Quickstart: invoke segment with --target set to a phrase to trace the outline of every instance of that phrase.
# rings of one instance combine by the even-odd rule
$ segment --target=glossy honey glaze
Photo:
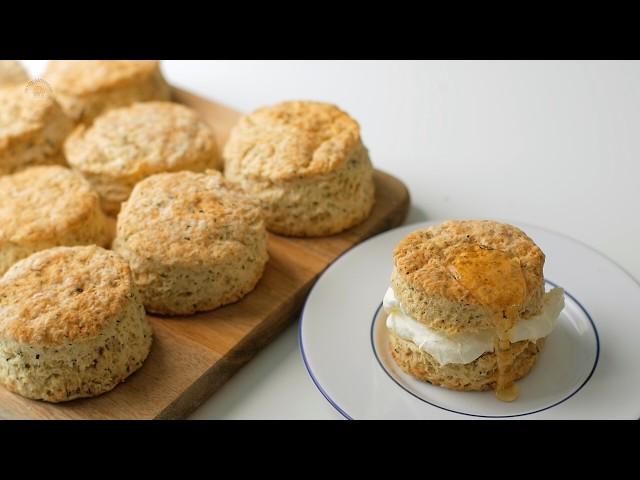
[[[449,269],[460,284],[465,287],[478,302],[490,309],[497,334],[495,349],[498,374],[496,384],[496,397],[503,401],[514,401],[518,395],[517,387],[514,383],[513,365],[514,361],[510,340],[510,333],[517,320],[526,296],[526,284],[519,261],[503,251],[479,245],[466,246],[455,254],[449,264]]]

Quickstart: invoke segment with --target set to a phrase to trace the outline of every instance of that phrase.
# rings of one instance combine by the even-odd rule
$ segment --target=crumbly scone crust
[[[345,162],[356,148],[360,148],[360,134],[357,122],[333,105],[316,102],[293,101],[281,103],[271,107],[263,107],[246,116],[242,117],[232,132],[225,148],[225,157],[229,163],[229,168],[243,172],[247,177],[275,181],[283,181],[324,174],[333,171]]]

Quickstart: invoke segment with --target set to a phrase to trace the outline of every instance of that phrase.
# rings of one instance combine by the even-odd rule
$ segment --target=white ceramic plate
[[[310,293],[301,318],[299,337],[302,355],[309,374],[321,393],[345,418],[364,419],[460,419],[464,418],[637,419],[640,415],[640,284],[609,259],[586,245],[564,236],[541,228],[514,223],[526,232],[546,254],[545,275],[548,287],[557,285],[566,289],[565,307],[534,368],[529,375],[519,382],[520,396],[514,403],[499,402],[492,392],[455,392],[418,381],[400,371],[388,354],[381,303],[388,285],[391,268],[391,253],[395,245],[410,231],[440,222],[433,221],[399,228],[371,238],[347,252],[325,271]]]

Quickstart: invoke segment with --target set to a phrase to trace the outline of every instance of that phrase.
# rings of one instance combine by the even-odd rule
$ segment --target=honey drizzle
[[[458,282],[467,289],[477,301],[493,310],[492,318],[497,334],[495,349],[497,364],[496,397],[500,400],[510,402],[518,397],[518,389],[514,382],[513,364],[514,358],[510,340],[512,330],[517,320],[526,295],[526,285],[519,261],[502,251],[479,245],[471,245],[457,252],[449,265],[449,269]]]

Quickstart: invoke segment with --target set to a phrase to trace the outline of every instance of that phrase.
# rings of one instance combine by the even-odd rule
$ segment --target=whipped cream
[[[462,333],[451,336],[432,329],[417,321],[405,313],[392,288],[388,288],[383,300],[383,307],[387,315],[386,326],[397,336],[405,340],[412,342],[435,359],[442,365],[451,363],[464,364],[472,362],[483,354],[494,350],[494,344],[496,337],[496,332],[493,328],[473,333]],[[511,343],[525,340],[533,341],[547,336],[551,333],[555,326],[557,318],[564,307],[564,292],[562,288],[554,288],[543,296],[543,309],[540,314],[528,319],[518,319],[511,332]]]

